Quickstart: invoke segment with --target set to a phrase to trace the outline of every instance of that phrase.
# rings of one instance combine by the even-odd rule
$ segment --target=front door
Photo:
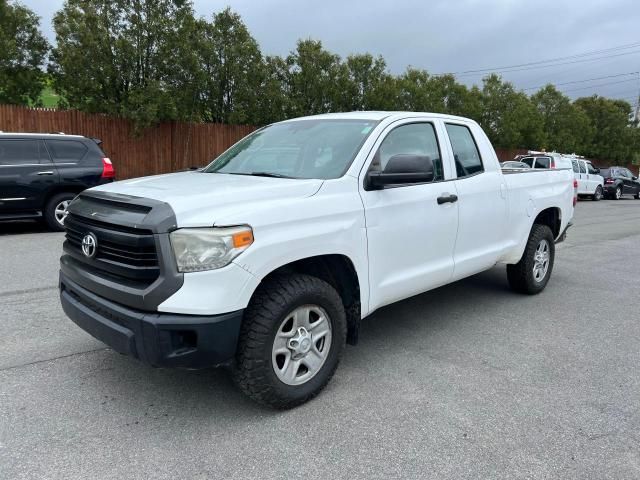
[[[367,191],[361,187],[361,195],[365,211],[368,247],[371,312],[379,307],[448,283],[453,273],[453,255],[458,225],[458,208],[455,202],[439,203],[438,197],[449,197],[456,193],[454,182],[447,182],[451,177],[450,167],[444,164],[434,123],[421,121],[413,122],[401,121],[388,127],[374,147],[374,154],[363,171],[361,185],[368,169],[384,171],[388,159],[397,154],[426,155],[434,162],[434,178],[432,182],[406,185],[392,185],[380,190]]]

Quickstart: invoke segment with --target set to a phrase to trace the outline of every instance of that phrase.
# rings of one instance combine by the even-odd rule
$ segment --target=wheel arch
[[[291,261],[272,270],[262,278],[250,296],[255,295],[256,290],[264,283],[275,276],[284,274],[299,273],[310,275],[318,278],[330,284],[339,294],[347,315],[348,331],[347,342],[351,344],[357,343],[358,333],[361,316],[361,286],[363,286],[354,263],[346,254],[321,254]]]
[[[551,230],[555,240],[562,233],[561,230],[562,216],[560,208],[556,207],[549,207],[539,212],[534,220],[530,230],[532,229],[534,224],[544,225],[548,226]]]

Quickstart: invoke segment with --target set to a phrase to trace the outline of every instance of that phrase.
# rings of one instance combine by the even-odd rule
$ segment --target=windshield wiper
[[[281,174],[268,172],[251,172],[251,173],[247,175],[264,177],[281,178],[287,178],[291,179],[296,177],[293,177]]]

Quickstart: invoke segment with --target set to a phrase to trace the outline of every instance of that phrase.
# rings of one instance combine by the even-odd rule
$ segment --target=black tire
[[[638,190],[634,196],[634,198],[637,199],[635,200],[640,199],[640,190]]]
[[[593,196],[592,194],[592,200],[594,201],[598,201],[602,199],[603,197],[603,190],[601,186],[599,185],[598,185],[594,194]]]
[[[546,225],[534,224],[531,231],[525,250],[521,259],[517,264],[507,265],[507,276],[510,287],[517,292],[532,295],[540,293],[546,287],[552,272],[554,262],[555,252],[554,236],[550,228]],[[548,266],[544,277],[538,281],[534,276],[533,269],[534,269],[536,249],[544,239],[548,242],[549,256]]]
[[[617,186],[613,196],[612,198],[615,200],[620,200],[622,196],[622,188],[621,186]]]
[[[244,315],[234,369],[234,379],[241,390],[256,402],[275,408],[284,409],[295,407],[313,398],[325,387],[332,377],[337,367],[345,346],[347,333],[347,324],[345,312],[340,296],[333,287],[319,278],[302,274],[292,274],[274,277],[260,286],[254,295]],[[331,342],[326,359],[316,374],[304,383],[299,385],[288,385],[279,379],[274,369],[272,357],[272,350],[276,334],[282,323],[291,312],[302,305],[318,305],[327,312],[331,326]]]
[[[64,231],[64,225],[60,223],[56,215],[56,208],[63,202],[72,200],[77,195],[74,193],[64,192],[55,195],[49,199],[43,212],[43,216],[46,223],[50,230],[55,231]]]

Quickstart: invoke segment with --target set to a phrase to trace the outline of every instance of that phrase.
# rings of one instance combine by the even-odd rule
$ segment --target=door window
[[[431,123],[415,123],[400,126],[391,131],[383,141],[378,150],[372,164],[371,169],[384,171],[389,160],[393,155],[405,154],[429,157],[433,163],[434,175],[433,181],[437,181],[444,180],[444,174],[440,151],[434,127]]]
[[[85,155],[88,149],[83,143],[72,140],[46,140],[47,148],[49,149],[52,158],[55,163],[78,163]]]
[[[483,172],[484,170],[480,154],[475,141],[469,128],[463,125],[451,124],[446,124],[447,133],[448,133],[454,155],[456,167],[457,177],[459,178]]]
[[[550,158],[548,157],[540,157],[536,158],[535,168],[540,169],[546,168],[550,168]]]
[[[579,167],[580,173],[586,173],[586,169],[583,161],[579,161]]]
[[[586,163],[589,175],[590,174],[597,174],[596,170],[595,169],[591,163]]]
[[[526,164],[530,167],[533,168],[533,164],[534,160],[533,157],[526,157],[522,159],[521,158],[521,162],[525,163]]]
[[[49,162],[40,140],[0,140],[0,165],[31,165],[45,163]]]
[[[579,170],[578,162],[575,160],[574,160],[571,161],[573,170],[575,173],[580,173]]]

